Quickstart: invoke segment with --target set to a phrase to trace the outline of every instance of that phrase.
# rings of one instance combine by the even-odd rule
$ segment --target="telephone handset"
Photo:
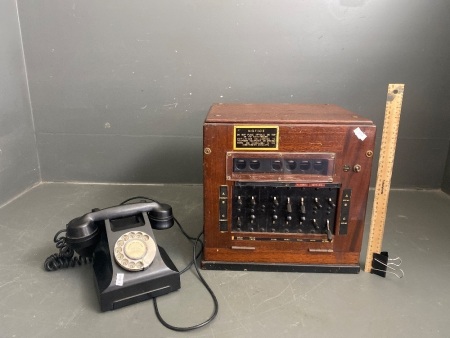
[[[85,256],[91,252],[92,246],[97,243],[99,236],[99,229],[98,222],[101,221],[121,218],[147,212],[153,229],[163,230],[172,227],[174,223],[172,212],[172,208],[166,204],[161,204],[154,202],[138,203],[121,205],[99,210],[95,208],[92,212],[76,218],[72,220],[67,224],[66,231],[66,241],[72,249],[76,251],[81,256]]]
[[[45,263],[45,268],[50,271],[78,263],[82,260],[93,258],[96,288],[102,311],[112,310],[174,291],[180,288],[180,277],[177,269],[163,248],[157,245],[152,229],[163,230],[170,228],[174,223],[171,205],[154,202],[142,202],[138,203],[125,204],[100,210],[96,208],[91,212],[72,220],[67,224],[66,229],[59,232],[55,235],[55,241],[61,253],[50,256]],[[81,258],[72,258],[74,251],[78,254]],[[66,237],[58,237],[61,232],[66,232]]]

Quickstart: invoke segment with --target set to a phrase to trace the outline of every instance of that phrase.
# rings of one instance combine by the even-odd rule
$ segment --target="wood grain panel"
[[[212,107],[205,121],[204,128],[204,214],[205,249],[203,263],[209,267],[233,262],[246,263],[292,264],[325,266],[329,265],[354,266],[358,263],[363,235],[367,199],[372,163],[376,128],[370,121],[342,108],[328,105],[232,105],[220,104]],[[269,186],[281,183],[294,186],[304,185],[308,189],[329,184],[339,187],[334,228],[331,241],[327,240],[327,234],[267,232],[240,232],[232,230],[233,208],[232,192],[236,184],[256,184]],[[278,154],[288,157],[290,153],[321,153],[334,154],[334,168],[327,182],[308,181],[312,176],[299,176],[281,174],[270,183],[270,178],[276,177],[271,173],[254,173],[250,175],[227,175],[227,165],[230,172],[230,162],[229,156],[256,155],[245,150],[233,150],[234,126],[267,125],[279,127],[278,141],[279,147],[277,151],[262,149],[260,158],[269,158]],[[227,188],[227,211],[226,228],[221,230],[219,226],[219,190],[222,185]],[[343,207],[344,191],[352,190],[347,223],[347,231],[341,231],[341,214]]]

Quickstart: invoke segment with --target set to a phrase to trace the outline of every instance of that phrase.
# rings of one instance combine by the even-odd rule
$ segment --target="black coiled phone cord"
[[[44,267],[46,271],[55,271],[60,269],[78,266],[83,264],[87,264],[92,262],[92,257],[76,256],[74,258],[74,251],[66,242],[66,236],[60,236],[61,234],[66,232],[66,229],[62,229],[56,233],[54,237],[54,241],[56,244],[56,248],[59,249],[59,253],[53,254],[46,259],[44,263]]]

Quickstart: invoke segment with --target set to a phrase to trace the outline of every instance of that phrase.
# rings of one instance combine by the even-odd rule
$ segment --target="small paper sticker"
[[[116,286],[123,286],[124,274],[122,273],[117,273],[116,278]]]
[[[359,127],[355,129],[354,132],[358,139],[361,139],[359,140],[364,141],[367,137],[367,136]]]

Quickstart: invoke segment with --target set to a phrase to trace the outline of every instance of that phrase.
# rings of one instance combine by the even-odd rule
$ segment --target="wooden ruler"
[[[389,84],[388,88],[383,129],[375,191],[367,252],[365,267],[365,272],[370,272],[372,267],[373,253],[380,253],[382,245],[387,209],[392,174],[398,133],[403,98],[404,88],[404,84]]]

